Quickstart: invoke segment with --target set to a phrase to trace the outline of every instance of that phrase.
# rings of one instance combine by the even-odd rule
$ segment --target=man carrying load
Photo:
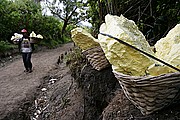
[[[18,46],[20,51],[22,54],[23,61],[25,69],[24,73],[25,72],[27,72],[31,73],[32,71],[32,67],[31,56],[34,49],[34,44],[32,43],[30,43],[30,39],[29,37],[26,29],[22,29],[21,32],[23,36],[22,39],[20,39]]]

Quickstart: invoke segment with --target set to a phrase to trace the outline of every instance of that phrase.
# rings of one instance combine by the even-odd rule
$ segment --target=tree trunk
[[[61,37],[62,39],[65,31],[68,24],[68,21],[66,20],[64,20],[63,26],[61,32]],[[65,42],[63,38],[62,41],[64,43]]]
[[[102,2],[101,4],[100,0],[98,0],[99,12],[100,24],[103,23],[103,12],[102,9],[103,11],[102,6]]]
[[[64,18],[64,22],[61,32],[61,38],[63,38],[64,32],[65,32],[66,28],[68,25],[68,23],[70,19],[76,10],[77,9],[77,5],[68,17],[68,15],[67,15],[65,20]],[[64,39],[62,39],[64,44],[64,41],[65,43]]]

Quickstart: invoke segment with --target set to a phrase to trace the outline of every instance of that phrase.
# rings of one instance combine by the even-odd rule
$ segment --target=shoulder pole
[[[118,42],[123,44],[136,50],[144,54],[149,57],[154,59],[164,64],[165,65],[169,66],[170,67],[179,72],[180,72],[180,69],[177,68],[172,65],[161,60],[152,55],[141,50],[123,41],[119,39],[108,34],[102,33],[98,33],[100,34],[114,39],[118,41]]]

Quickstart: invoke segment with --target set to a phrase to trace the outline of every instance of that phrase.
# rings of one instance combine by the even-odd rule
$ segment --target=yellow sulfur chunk
[[[180,63],[180,24],[177,24],[174,28],[170,30],[166,36],[158,41],[155,45],[156,53],[156,57],[170,64],[175,67],[179,67]],[[177,71],[167,66],[162,65],[158,65],[158,66],[153,65],[148,68],[148,70],[149,74],[153,76],[157,76],[157,75],[169,73],[175,72]]]
[[[122,73],[129,75],[136,76],[141,76],[146,75],[146,69],[151,65],[155,63],[152,59],[137,51],[131,48],[120,43],[113,39],[103,35],[99,34],[98,36],[99,42],[104,52],[106,57],[112,65],[113,70]],[[120,39],[127,43],[132,45],[135,47],[152,55],[154,55],[154,53],[146,40],[144,36],[138,29],[137,25],[131,20],[129,20],[122,15],[120,17],[111,15],[109,15],[109,14],[105,16],[105,23],[102,24],[100,28],[100,33],[103,33],[108,34]]]
[[[35,37],[42,39],[43,39],[43,36],[39,34]]]
[[[155,48],[157,52],[156,51],[156,56],[159,58],[168,62],[167,55],[170,56],[171,56],[170,51],[175,50],[174,45],[175,44],[179,44],[180,42],[180,24],[177,24],[174,28],[169,31],[165,38],[163,38],[156,42],[158,43],[155,44]]]
[[[175,72],[175,70],[167,66],[159,64],[155,64],[151,65],[148,69],[148,73],[152,76],[157,76],[163,74]]]
[[[86,50],[93,47],[98,46],[100,46],[98,42],[97,42],[98,40],[96,39],[89,33],[85,30],[79,27],[76,28],[72,30],[71,31],[71,37],[73,41],[74,41],[76,45],[80,47],[82,50]]]
[[[31,32],[30,37],[36,37],[36,35],[34,31],[32,31],[32,34]]]

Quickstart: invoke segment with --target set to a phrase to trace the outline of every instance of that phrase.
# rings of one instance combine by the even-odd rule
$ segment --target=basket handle
[[[174,68],[173,69],[178,71],[179,73],[180,71],[180,69],[179,69],[168,63],[167,63],[164,61],[158,58],[157,58],[154,56],[139,49],[121,40],[108,34],[102,33],[98,33],[100,34],[114,39],[118,41],[118,42],[123,44],[136,50],[148,56],[149,57],[154,59],[164,64],[165,65],[169,66],[170,68]]]

